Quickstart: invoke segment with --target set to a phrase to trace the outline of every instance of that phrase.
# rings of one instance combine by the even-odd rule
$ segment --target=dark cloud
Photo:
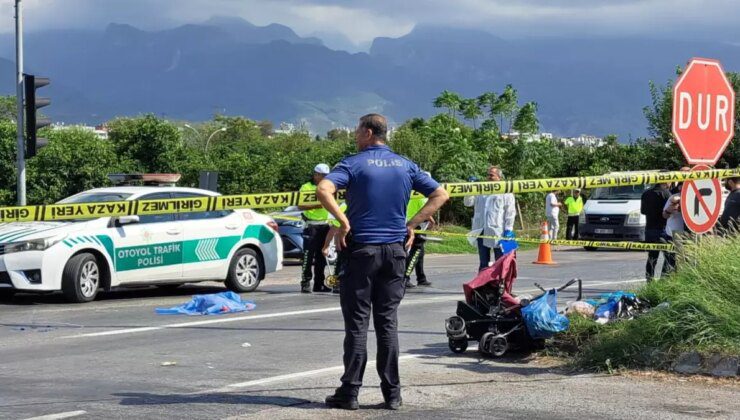
[[[356,44],[366,44],[377,36],[401,36],[418,24],[481,28],[503,37],[548,36],[562,37],[609,36],[638,36],[689,39],[695,38],[740,43],[740,11],[735,0],[439,0],[103,0],[24,0],[26,28],[30,31],[52,28],[100,28],[111,22],[127,23],[147,29],[171,27],[179,24],[203,21],[213,15],[239,16],[257,24],[280,23],[293,27],[299,34],[324,33],[340,34]],[[0,31],[12,32],[13,0],[0,0]]]

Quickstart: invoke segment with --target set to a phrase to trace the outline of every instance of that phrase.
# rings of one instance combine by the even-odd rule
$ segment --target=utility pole
[[[17,168],[18,172],[17,181],[17,201],[19,206],[26,206],[26,182],[25,159],[24,124],[24,113],[23,96],[24,98],[23,55],[22,8],[21,0],[15,0],[16,20],[16,57],[17,77],[16,81],[17,87],[16,91],[17,107]]]

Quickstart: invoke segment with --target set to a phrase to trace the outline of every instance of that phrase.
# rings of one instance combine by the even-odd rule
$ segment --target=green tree
[[[472,122],[474,128],[477,128],[477,119],[482,116],[483,116],[483,112],[480,107],[476,99],[462,99],[460,106],[460,110],[463,118]]]
[[[433,102],[434,107],[439,108],[447,108],[450,117],[455,117],[460,108],[462,101],[461,96],[457,93],[446,90],[444,90]]]
[[[513,117],[517,112],[518,108],[518,93],[509,83],[505,88],[503,93],[498,96],[497,100],[493,103],[492,112],[500,118],[499,128],[503,131],[503,124],[505,118],[508,122],[508,131],[511,131],[512,122],[511,121]]]
[[[539,132],[539,122],[537,116],[537,104],[534,102],[528,102],[518,112],[514,122],[512,128],[520,133],[535,134]]]
[[[127,160],[137,163],[136,170],[150,172],[168,173],[178,171],[180,162],[184,159],[184,144],[179,130],[171,123],[149,114],[142,117],[132,118],[119,118],[109,123],[109,139],[118,155]]]
[[[127,171],[130,167],[131,162],[122,164],[119,160],[113,144],[106,141],[102,141],[92,132],[77,128],[69,128],[60,130],[45,130],[44,136],[49,139],[49,144],[40,150],[39,154],[28,161],[28,199],[30,203],[41,204],[47,204],[88,189],[111,185],[107,175],[113,173]]]
[[[16,200],[16,158],[17,148],[16,125],[9,120],[0,119],[0,204],[5,205],[13,205]]]
[[[17,105],[15,96],[0,96],[0,120],[15,120],[17,116]]]

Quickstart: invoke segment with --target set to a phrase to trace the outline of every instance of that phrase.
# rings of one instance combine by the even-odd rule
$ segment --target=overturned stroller
[[[581,281],[575,278],[559,288],[548,291],[535,284],[544,293],[532,299],[512,295],[512,289],[517,275],[516,254],[512,252],[500,258],[493,266],[483,270],[471,281],[463,285],[465,301],[458,301],[456,315],[447,319],[445,323],[449,347],[455,353],[466,352],[469,341],[479,341],[479,352],[501,358],[507,351],[514,349],[528,350],[544,348],[546,334],[528,327],[522,312],[531,304],[551,305],[550,311],[556,311],[555,307],[556,293],[578,282],[578,301],[581,297]]]

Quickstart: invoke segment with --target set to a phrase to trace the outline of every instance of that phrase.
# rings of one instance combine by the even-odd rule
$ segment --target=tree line
[[[324,136],[312,136],[305,130],[276,133],[269,122],[252,120],[238,116],[216,116],[212,120],[192,125],[182,121],[170,121],[150,115],[114,119],[107,123],[109,138],[102,141],[92,132],[80,128],[46,129],[43,135],[51,142],[27,163],[28,203],[48,204],[86,189],[110,185],[107,174],[141,172],[182,173],[182,186],[197,186],[200,170],[219,171],[219,191],[226,194],[269,192],[295,190],[309,179],[314,165],[321,161],[333,165],[342,157],[355,151],[352,133],[334,129]],[[536,102],[528,102],[520,106],[516,89],[509,84],[500,94],[485,92],[474,98],[464,98],[454,92],[443,91],[432,103],[444,111],[427,119],[412,118],[393,131],[389,144],[393,149],[415,161],[440,181],[453,182],[465,181],[474,176],[484,180],[487,167],[492,164],[500,165],[507,179],[514,179],[598,175],[614,171],[680,168],[685,162],[671,135],[672,85],[651,85],[652,103],[644,109],[650,138],[640,139],[627,144],[619,143],[615,136],[606,136],[604,145],[597,147],[566,147],[557,142],[530,136],[530,141],[513,139],[501,130],[535,134],[538,130]],[[6,96],[0,102],[0,148],[0,203],[12,206],[15,202],[16,170],[15,165],[16,139],[11,106],[4,106],[14,99]],[[456,199],[441,212],[443,221],[465,223],[470,213]],[[737,168],[740,164],[740,141],[736,136],[717,166]],[[541,194],[532,193],[517,197],[525,213],[540,215],[542,204]],[[740,76],[729,74],[736,91],[740,90]],[[740,113],[740,102],[735,109]]]

